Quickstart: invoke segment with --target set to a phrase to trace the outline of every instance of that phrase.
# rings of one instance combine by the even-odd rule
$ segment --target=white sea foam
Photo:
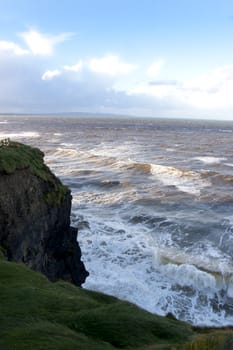
[[[194,265],[186,264],[177,265],[173,264],[168,264],[162,266],[161,270],[169,279],[174,281],[174,283],[178,284],[181,286],[189,286],[199,290],[211,290],[213,291],[216,287],[216,281],[214,276],[209,273],[200,270],[196,267]]]
[[[160,248],[157,244],[166,244],[167,240],[163,235],[159,241],[150,235],[150,230],[141,225],[132,225],[122,219],[120,212],[115,208],[113,216],[111,209],[107,206],[101,221],[97,219],[98,205],[84,212],[89,225],[79,230],[79,239],[82,249],[84,262],[90,274],[84,285],[85,288],[104,292],[132,302],[154,313],[162,315],[171,312],[177,317],[198,325],[226,325],[231,324],[232,320],[226,316],[224,310],[215,311],[211,305],[211,299],[219,298],[219,304],[224,303],[221,296],[221,290],[225,290],[229,298],[233,296],[233,284],[229,275],[228,281],[220,272],[216,274],[218,261],[210,260],[208,265],[208,259],[203,259],[199,256],[195,256],[169,247]],[[74,216],[79,214],[83,205],[74,210]],[[207,270],[211,267],[215,268],[213,272]],[[207,269],[202,269],[207,262]],[[74,202],[74,207],[79,203]],[[127,206],[123,211],[127,212]]]
[[[132,187],[127,188],[127,187],[119,192],[109,192],[99,191],[95,191],[90,188],[88,190],[88,186],[86,186],[84,191],[80,191],[77,197],[74,193],[73,197],[73,201],[74,203],[79,205],[84,203],[107,205],[122,204],[126,201],[129,203],[135,201],[136,197],[138,199],[136,190]]]
[[[79,155],[79,151],[75,149],[69,148],[59,148],[55,151],[57,152],[54,152],[53,156],[62,157],[66,157],[73,158],[78,156]]]
[[[227,285],[227,293],[228,297],[233,298],[233,274],[229,279]]]
[[[174,167],[163,165],[148,163],[135,162],[129,159],[127,160],[118,160],[111,165],[118,169],[122,169],[130,171],[137,170],[145,173],[150,174],[157,178],[160,182],[166,186],[176,186],[180,191],[195,195],[200,195],[201,190],[206,187],[210,186],[210,182],[206,179],[202,179],[201,174],[193,171],[179,169]]]
[[[201,254],[198,250],[195,254],[195,246],[191,253],[188,253],[177,248],[171,247],[167,247],[159,249],[159,255],[160,259],[164,264],[169,263],[174,263],[178,265],[183,264],[189,264],[191,263],[200,269],[207,272],[216,273],[224,276],[233,274],[233,268],[230,261],[224,258],[217,249],[207,244],[205,247],[205,255]]]
[[[62,141],[61,146],[67,147],[71,147],[75,145],[72,143],[63,142]]]
[[[123,158],[121,157],[127,158],[127,154],[131,153],[131,151],[132,147],[136,148],[136,145],[132,145],[132,143],[127,141],[122,144],[113,144],[113,142],[112,141],[107,143],[103,142],[99,145],[91,150],[92,154],[97,155],[95,156],[109,157],[109,156],[117,158]]]
[[[192,265],[158,264],[157,255],[153,256],[153,251],[144,241],[144,246],[132,239],[131,244],[122,239],[117,242],[112,236],[111,243],[106,239],[101,238],[98,242],[89,236],[88,256],[83,256],[85,263],[90,274],[84,286],[86,288],[101,291],[135,303],[151,312],[163,315],[169,312],[171,312],[178,317],[196,324],[215,325],[219,324],[224,325],[230,324],[231,320],[224,316],[224,310],[215,313],[208,300],[218,295],[220,299],[220,289],[218,289],[215,277],[209,273],[200,270]],[[228,296],[232,297],[232,285],[228,284]],[[187,288],[192,288],[192,292],[188,290],[187,296],[185,290],[181,290],[180,287]]]
[[[13,139],[30,138],[36,138],[40,137],[40,134],[38,132],[32,131],[27,132],[25,131],[26,132],[11,133],[13,132],[7,133],[0,133],[0,138],[8,138]]]
[[[230,216],[225,216],[224,219],[228,221],[230,224],[231,225],[233,225],[233,215],[228,215]]]
[[[195,157],[192,159],[198,160],[204,163],[205,164],[218,164],[227,159],[223,157],[217,157],[207,156],[203,156],[201,157]]]
[[[151,173],[155,176],[165,185],[169,186],[174,185],[180,190],[194,195],[199,195],[201,190],[206,187],[211,185],[208,181],[202,179],[199,173],[192,171],[187,170],[183,170],[173,167],[155,164],[151,164]]]

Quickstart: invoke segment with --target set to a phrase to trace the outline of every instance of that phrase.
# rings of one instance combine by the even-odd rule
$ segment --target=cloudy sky
[[[110,113],[142,116],[196,118],[233,119],[233,0],[225,0],[77,0],[0,0],[0,113],[29,113],[74,112]]]

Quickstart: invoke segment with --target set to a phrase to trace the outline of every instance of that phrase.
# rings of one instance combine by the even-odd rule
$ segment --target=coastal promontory
[[[43,159],[44,155],[40,150],[23,144],[6,140],[6,142],[2,142],[0,146],[0,246],[9,261],[22,262],[34,270],[41,272],[47,276],[51,281],[62,279],[69,281],[79,286],[83,283],[88,274],[81,259],[81,251],[77,239],[77,229],[70,227],[71,195],[70,190],[65,186],[61,182],[50,170],[45,164]]]

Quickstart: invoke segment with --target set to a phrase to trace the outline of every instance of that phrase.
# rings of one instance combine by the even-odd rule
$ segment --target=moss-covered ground
[[[153,350],[161,349],[210,350],[223,350],[232,349],[233,337],[231,330],[197,330],[186,324],[169,318],[153,315],[131,304],[112,297],[82,289],[62,281],[54,283],[50,282],[42,275],[31,270],[23,265],[2,260],[0,262],[0,350],[7,350],[69,350],[73,349],[82,350],[144,349]]]

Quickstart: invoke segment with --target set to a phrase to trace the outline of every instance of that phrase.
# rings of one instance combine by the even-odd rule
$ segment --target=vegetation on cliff
[[[60,205],[64,197],[69,191],[68,187],[63,185],[62,183],[58,183],[58,179],[57,179],[46,165],[43,160],[44,156],[43,152],[37,148],[33,148],[27,145],[16,142],[10,141],[5,145],[1,145],[0,150],[0,174],[11,174],[18,170],[26,169],[30,169],[31,174],[35,175],[44,181],[49,183],[53,186],[53,190],[46,193],[44,198],[49,204]]]
[[[61,182],[51,171],[45,164],[43,160],[43,153],[38,149],[16,142],[12,142],[7,139],[0,142],[0,245],[4,250],[9,261],[22,262],[34,270],[44,273],[50,280],[55,281],[59,279],[63,279],[71,282],[79,286],[84,283],[85,279],[88,274],[81,259],[81,251],[77,239],[77,229],[70,227],[71,198],[70,190],[65,186]]]
[[[202,330],[194,329],[189,325],[169,318],[156,316],[142,310],[131,304],[103,294],[88,291],[60,281],[55,283],[50,282],[41,274],[33,271],[21,264],[0,260],[0,298],[1,302],[0,323],[0,350],[35,350],[39,349],[56,350],[108,350],[119,349],[182,350],[221,350],[232,349],[227,346],[233,342],[233,333],[229,330]]]
[[[8,145],[2,145],[0,148],[0,172],[3,173],[10,174],[14,172],[18,169],[30,168],[31,172],[35,175],[45,180],[50,180],[51,175],[48,167],[44,164],[43,159],[44,155],[43,152],[36,148],[33,148],[27,145],[22,144],[17,142],[10,141]]]

